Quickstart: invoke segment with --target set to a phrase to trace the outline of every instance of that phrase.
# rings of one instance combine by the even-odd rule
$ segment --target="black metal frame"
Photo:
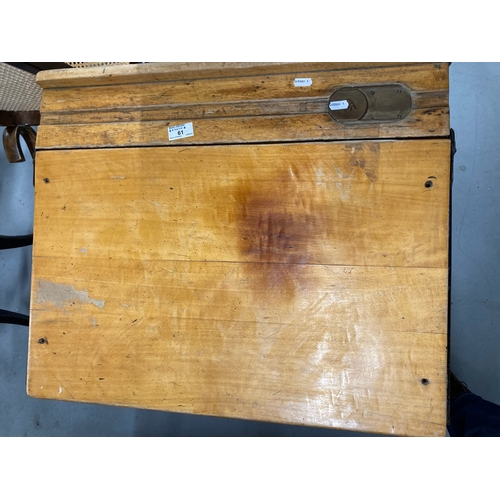
[[[30,316],[1,309],[0,310],[0,324],[11,324],[25,326],[29,326],[29,317]]]
[[[450,127],[450,174],[449,197],[448,239],[448,299],[447,314],[448,318],[447,325],[447,343],[448,347],[447,352],[447,370],[448,374],[447,395],[447,428],[450,421],[451,384],[451,368],[450,364],[451,356],[450,348],[451,344],[451,292],[452,270],[452,191],[454,176],[454,165],[455,155],[457,151],[455,131]]]

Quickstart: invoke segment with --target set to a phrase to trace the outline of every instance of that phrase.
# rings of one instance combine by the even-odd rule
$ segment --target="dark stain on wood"
[[[248,179],[238,184],[233,194],[235,210],[229,222],[237,225],[239,237],[238,242],[241,261],[262,264],[257,266],[248,266],[248,270],[261,285],[263,293],[281,293],[284,298],[292,298],[298,290],[308,287],[304,264],[322,264],[315,257],[315,250],[321,241],[332,236],[333,222],[331,211],[327,209],[325,198],[328,194],[325,188],[318,187],[314,173],[311,174],[312,166],[289,165],[288,171],[282,168],[278,170],[276,178],[261,182],[255,174],[252,180]]]

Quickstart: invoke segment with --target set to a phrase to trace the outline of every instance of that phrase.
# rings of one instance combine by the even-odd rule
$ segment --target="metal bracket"
[[[408,88],[400,84],[388,84],[386,85],[348,87],[343,87],[335,91],[331,96],[328,103],[328,112],[332,119],[344,124],[350,124],[362,122],[389,122],[399,121],[405,118],[410,112],[412,108],[412,101],[411,94]]]

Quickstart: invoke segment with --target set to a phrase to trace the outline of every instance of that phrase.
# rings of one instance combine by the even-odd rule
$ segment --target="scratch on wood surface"
[[[54,377],[59,383],[59,389],[63,388],[71,397],[73,399],[75,399],[74,395],[69,391],[59,378],[55,375],[53,371],[48,368],[46,363],[43,363],[48,373]],[[59,390],[59,394],[63,393],[61,392],[63,391]],[[40,388],[43,389],[43,386]]]
[[[60,284],[42,280],[38,280],[38,287],[35,301],[38,303],[53,303],[58,309],[62,309],[64,303],[72,301],[87,304],[92,304],[102,309],[104,307],[105,301],[90,298],[87,291],[83,290],[76,290],[73,286]]]

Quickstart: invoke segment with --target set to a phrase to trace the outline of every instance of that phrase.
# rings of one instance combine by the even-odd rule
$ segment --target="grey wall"
[[[452,195],[453,220],[452,226],[451,350],[450,355],[451,367],[457,376],[465,381],[470,389],[486,399],[500,404],[500,268],[499,264],[500,242],[500,63],[453,63],[450,68],[450,94],[451,124],[456,133],[457,147]]]

